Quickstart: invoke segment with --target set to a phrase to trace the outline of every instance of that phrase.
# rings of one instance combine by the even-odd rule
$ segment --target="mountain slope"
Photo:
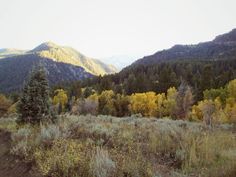
[[[61,82],[68,81],[72,81],[81,80],[90,77],[94,76],[93,75],[85,71],[84,68],[77,66],[60,62],[55,62],[52,60],[47,58],[43,58],[37,55],[33,54],[25,54],[3,59],[0,60],[0,91],[3,92],[11,92],[18,91],[22,88],[23,84],[27,79],[29,74],[34,66],[38,65],[39,63],[44,66],[46,70],[50,86],[51,85]]]
[[[150,65],[165,61],[182,60],[191,60],[195,59],[200,60],[209,60],[236,59],[236,29],[233,29],[231,32],[221,35],[217,37],[212,41],[208,42],[200,43],[196,45],[176,45],[169,49],[158,52],[150,56],[147,56],[143,58],[138,60],[131,65]]]
[[[110,65],[106,65],[106,64],[98,60],[91,58],[85,56],[74,49],[70,47],[66,47],[57,45],[51,42],[47,42],[40,45],[34,49],[28,52],[28,53],[32,53],[37,54],[42,57],[48,58],[58,62],[61,62],[70,64],[83,67],[87,72],[89,72],[94,75],[100,75],[109,74],[117,72],[116,68]]]
[[[109,75],[102,78],[94,78],[92,82],[88,83],[88,85],[100,91],[113,89],[116,92],[130,95],[133,93],[140,93],[149,91],[153,91],[157,93],[162,93],[167,91],[171,87],[179,88],[180,83],[184,81],[192,87],[194,94],[194,100],[197,101],[202,100],[204,90],[212,88],[218,88],[222,87],[232,79],[236,78],[236,30],[232,30],[231,32],[217,37],[213,41],[202,43],[195,45],[177,45],[168,50],[164,50],[138,60],[118,73],[119,74]]]
[[[32,50],[27,51],[23,51],[12,49],[0,49],[0,92],[7,92],[18,91],[23,85],[23,83],[34,66],[40,63],[44,66],[47,72],[49,83],[52,85],[60,82],[82,80],[86,78],[92,77],[96,75],[101,75],[108,74],[116,72],[116,70],[113,66],[107,65],[98,60],[93,59],[85,56],[74,49],[73,48],[60,46],[51,42],[41,44]]]
[[[19,50],[15,49],[3,48],[5,49],[0,49],[0,59],[3,58],[14,56],[22,54],[26,53],[25,52],[24,50]]]

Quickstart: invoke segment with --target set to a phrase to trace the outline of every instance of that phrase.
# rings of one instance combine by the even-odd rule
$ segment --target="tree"
[[[111,90],[106,90],[101,93],[102,94],[98,97],[98,101],[99,105],[98,107],[98,111],[100,114],[109,115],[116,115],[115,102],[115,95],[113,91]]]
[[[59,112],[60,115],[60,113],[65,111],[65,107],[68,102],[68,97],[66,93],[63,89],[58,89],[54,91],[55,95],[53,98],[53,104],[55,105],[59,105],[59,110],[61,110],[57,112]]]
[[[6,98],[3,94],[0,94],[0,117],[7,113],[9,108],[10,108],[11,104],[12,104],[10,100]]]
[[[164,113],[165,113],[164,104],[166,101],[166,97],[164,93],[160,94],[157,94],[156,97],[156,103],[157,109],[156,107],[157,114],[159,118],[163,117]]]
[[[139,113],[143,115],[144,116],[156,116],[157,110],[157,97],[155,92],[148,92],[144,93],[136,93],[131,95],[130,98],[130,108],[132,113],[137,114]]]
[[[215,100],[216,98],[220,98],[221,103],[225,103],[224,104],[226,103],[227,93],[227,89],[220,87],[222,88],[216,89],[208,89],[203,92],[204,98],[204,99],[208,99],[208,100],[210,99]]]
[[[173,117],[172,116],[174,115],[174,111],[176,110],[176,103],[177,105],[176,101],[177,95],[178,93],[175,87],[170,87],[167,91],[167,95],[166,99],[164,103],[165,111],[165,115]]]
[[[199,106],[201,111],[202,111],[203,115],[203,121],[204,121],[206,125],[211,126],[212,126],[213,115],[215,111],[215,108],[214,101],[210,100],[203,100],[205,101],[201,102]]]
[[[20,99],[18,110],[20,115],[19,116],[18,121],[22,123],[38,123],[43,120],[47,120],[52,118],[50,111],[49,93],[49,89],[48,82],[46,78],[46,74],[44,69],[41,66],[36,69],[33,70],[30,76],[30,78],[28,82],[25,86],[23,90],[23,92]]]
[[[80,98],[82,94],[82,90],[80,81],[75,81],[77,82],[72,83],[69,89],[69,91],[68,95],[70,99],[73,97],[77,98],[76,99]]]
[[[78,114],[82,114],[87,115],[85,114],[97,115],[98,107],[98,101],[93,99],[89,97],[85,99],[81,99],[77,100],[78,104],[77,107],[78,105],[77,112],[78,110]]]
[[[122,94],[117,94],[116,97],[114,105],[115,105],[116,112],[116,116],[121,117],[125,116],[129,116],[130,114],[129,107],[130,101],[128,96],[120,95]]]
[[[86,98],[93,94],[94,94],[94,92],[92,88],[90,87],[86,87],[83,92],[83,97]]]
[[[178,89],[178,93],[176,98],[177,104],[176,110],[175,112],[176,118],[181,119],[185,119],[187,118],[190,111],[190,109],[193,103],[193,96],[192,92],[191,87],[187,85],[183,80],[182,82]]]
[[[226,100],[225,111],[227,115],[230,122],[235,123],[236,123],[236,79],[235,79],[231,81],[230,81],[226,87],[228,95],[227,99]]]
[[[202,90],[208,89],[212,88],[213,84],[213,80],[214,76],[212,65],[205,65],[202,72],[201,84]]]
[[[235,79],[231,81],[230,81],[228,85],[227,84],[228,97],[232,98],[232,100],[233,98],[235,102],[236,100],[236,79]]]

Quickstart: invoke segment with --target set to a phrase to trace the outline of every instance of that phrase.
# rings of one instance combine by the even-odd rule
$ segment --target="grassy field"
[[[45,176],[62,177],[89,177],[173,177],[194,176],[224,177],[236,177],[236,135],[233,131],[233,127],[229,125],[220,125],[210,129],[206,127],[201,123],[163,119],[145,118],[131,117],[119,118],[107,116],[72,116],[66,115],[61,117],[54,123],[41,124],[40,126],[25,125],[19,126],[15,123],[15,118],[8,118],[0,119],[0,129],[11,133],[11,142],[10,153],[25,162],[30,163],[37,168],[41,175]]]

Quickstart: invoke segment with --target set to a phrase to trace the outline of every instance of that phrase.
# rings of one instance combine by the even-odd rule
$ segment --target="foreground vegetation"
[[[12,144],[11,153],[29,162],[35,163],[42,175],[49,176],[64,176],[62,177],[81,176],[107,177],[112,176],[180,176],[209,176],[213,177],[232,176],[236,176],[236,138],[231,125],[222,125],[210,130],[200,123],[192,123],[180,120],[160,119],[151,118],[147,119],[143,118],[133,117],[118,118],[109,116],[71,116],[65,115],[59,117],[55,123],[44,123],[39,125],[25,124],[20,126],[16,124],[14,118],[0,119],[0,129],[6,129],[12,132]]]
[[[0,116],[9,117],[0,119],[0,129],[11,133],[12,144],[10,152],[17,157],[36,166],[39,171],[43,176],[64,177],[90,177],[148,177],[167,176],[171,177],[178,176],[207,176],[211,177],[236,176],[236,138],[235,134],[236,112],[236,80],[232,80],[224,87],[216,89],[209,89],[204,91],[204,99],[198,102],[194,102],[194,94],[191,87],[183,81],[178,88],[170,87],[166,93],[157,93],[153,92],[135,93],[131,95],[118,94],[111,90],[105,90],[99,93],[88,88],[81,89],[75,86],[71,93],[60,88],[56,89],[51,96],[44,68],[33,71],[18,101],[12,101],[0,94]],[[10,114],[14,118],[9,118]]]

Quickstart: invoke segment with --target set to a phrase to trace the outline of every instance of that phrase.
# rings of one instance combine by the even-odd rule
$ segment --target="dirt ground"
[[[0,177],[41,177],[41,175],[33,168],[31,164],[23,162],[23,161],[18,159],[14,156],[10,154],[11,140],[11,138],[10,133],[0,130]]]

